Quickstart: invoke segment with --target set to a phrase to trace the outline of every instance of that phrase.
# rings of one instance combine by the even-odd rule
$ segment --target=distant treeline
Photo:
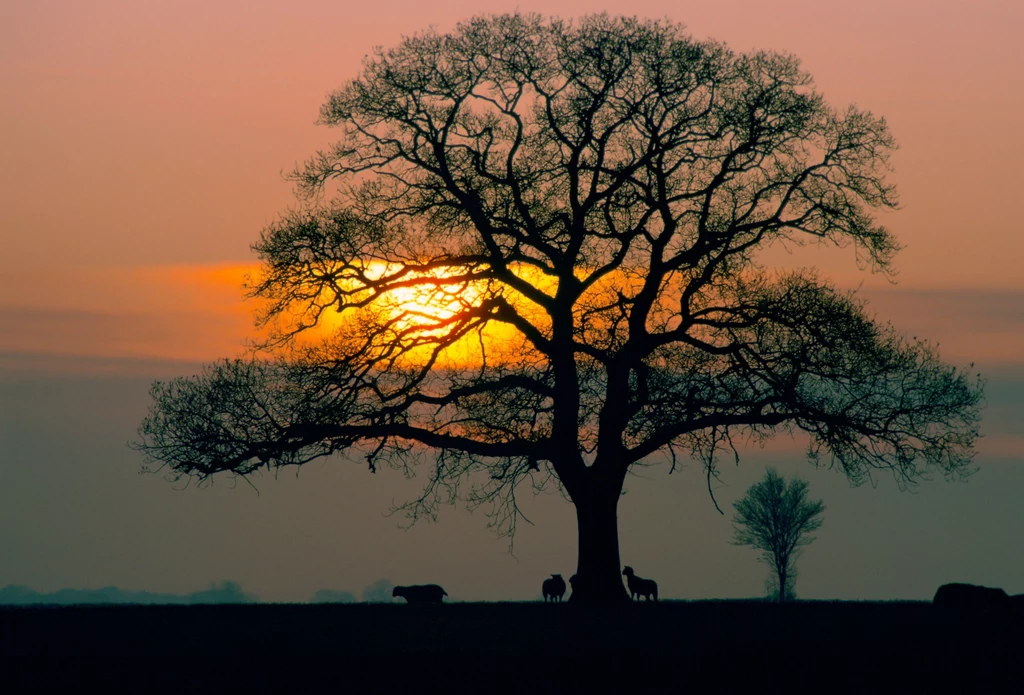
[[[94,589],[63,588],[49,593],[37,591],[29,587],[20,585],[8,585],[0,590],[0,606],[23,605],[131,604],[138,605],[187,605],[259,603],[260,599],[255,595],[244,591],[238,582],[225,581],[213,584],[206,590],[184,594],[162,593],[126,590],[111,586]],[[393,601],[391,594],[394,585],[388,579],[379,579],[362,591],[362,601],[372,603]],[[309,603],[356,603],[360,601],[352,592],[323,589],[318,591],[309,599]]]
[[[231,581],[225,581],[218,584],[213,584],[209,589],[185,594],[159,593],[143,591],[130,591],[111,586],[94,589],[65,588],[49,593],[39,592],[25,586],[9,585],[0,590],[0,605],[40,605],[115,604],[179,604],[183,605],[204,604],[233,604],[258,602],[259,598],[243,591],[239,583]]]

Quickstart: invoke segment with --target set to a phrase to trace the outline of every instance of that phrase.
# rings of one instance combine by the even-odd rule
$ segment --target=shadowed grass
[[[250,692],[605,692],[609,686],[633,688],[632,692],[676,692],[693,687],[731,693],[754,686],[808,692],[922,692],[934,688],[992,692],[1022,678],[1020,626],[1003,617],[956,616],[938,612],[927,602],[811,601],[782,606],[756,601],[666,601],[659,604],[631,604],[603,610],[539,603],[456,603],[447,605],[291,604],[196,606],[106,606],[0,609],[0,646],[6,662],[5,679],[17,686],[11,693],[94,684],[104,691],[190,692],[244,689]]]

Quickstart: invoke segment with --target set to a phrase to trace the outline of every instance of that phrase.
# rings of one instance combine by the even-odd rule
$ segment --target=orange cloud
[[[44,281],[21,285],[15,290],[19,277],[6,276],[0,288],[5,299],[0,306],[0,352],[9,355],[53,355],[110,358],[206,361],[240,352],[247,337],[255,335],[252,317],[254,306],[242,301],[241,279],[250,267],[242,265],[159,266],[127,268],[82,268],[63,271]]]
[[[203,362],[238,354],[256,333],[254,314],[259,305],[255,300],[245,301],[242,286],[248,273],[258,269],[254,264],[236,263],[228,264],[187,264],[109,268],[69,268],[40,278],[38,273],[6,273],[0,279],[0,352],[9,355],[71,355],[107,358],[183,360]],[[898,329],[939,343],[943,358],[956,363],[1013,364],[1024,361],[1024,292],[1013,290],[916,290],[897,286],[867,286],[862,293],[880,320],[890,320]]]

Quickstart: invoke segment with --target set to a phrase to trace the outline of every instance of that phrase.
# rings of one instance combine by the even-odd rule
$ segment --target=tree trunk
[[[620,490],[594,490],[574,501],[576,507],[578,527],[578,563],[577,572],[571,580],[572,591],[569,601],[576,603],[608,603],[628,601],[629,597],[623,586],[618,543],[617,508]]]
[[[787,573],[785,569],[781,569],[778,574],[778,597],[777,602],[781,604],[787,600]]]

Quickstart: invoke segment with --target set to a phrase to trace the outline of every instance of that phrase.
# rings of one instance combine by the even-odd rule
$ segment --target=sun
[[[378,304],[396,320],[396,329],[427,336],[440,332],[444,333],[447,327],[446,322],[477,305],[481,299],[484,287],[468,283],[434,284],[439,280],[443,281],[445,277],[439,273],[427,276],[421,276],[412,280],[426,280],[423,284],[396,287],[383,294]]]
[[[386,324],[387,330],[381,331],[378,337],[382,340],[399,339],[403,345],[399,362],[409,366],[420,366],[429,360],[439,343],[445,343],[459,318],[479,306],[486,292],[485,285],[455,281],[446,284],[444,272],[437,270],[429,273],[405,274],[402,266],[370,261],[361,269],[361,273],[371,284],[390,277],[397,278],[386,290],[377,294],[354,282],[343,288],[354,293],[349,300],[365,306],[339,308],[330,305],[333,298],[326,292],[321,296],[320,305],[328,307],[320,315],[316,325],[305,339],[310,342],[343,339],[347,336],[365,336],[364,326]],[[480,336],[472,341],[468,335],[445,346],[442,351],[443,362],[450,365],[469,366],[482,362]]]
[[[372,260],[357,266],[348,265],[348,278],[342,286],[347,304],[339,307],[337,293],[325,287],[314,300],[297,301],[292,311],[279,316],[281,331],[290,332],[303,325],[301,332],[291,334],[296,346],[314,348],[319,345],[355,346],[370,339],[381,342],[398,339],[402,344],[397,358],[391,350],[387,359],[411,368],[420,367],[429,362],[440,368],[469,369],[498,364],[538,364],[542,359],[524,335],[512,325],[493,318],[484,322],[474,321],[474,328],[452,341],[452,334],[473,311],[478,319],[482,303],[498,294],[520,315],[545,334],[550,330],[549,317],[541,307],[506,285],[490,280],[448,282],[444,269],[408,273],[405,266]],[[553,298],[558,282],[534,268],[523,266],[510,269],[521,278]],[[389,280],[384,291],[369,289],[383,280]],[[335,278],[343,274],[333,271]]]

